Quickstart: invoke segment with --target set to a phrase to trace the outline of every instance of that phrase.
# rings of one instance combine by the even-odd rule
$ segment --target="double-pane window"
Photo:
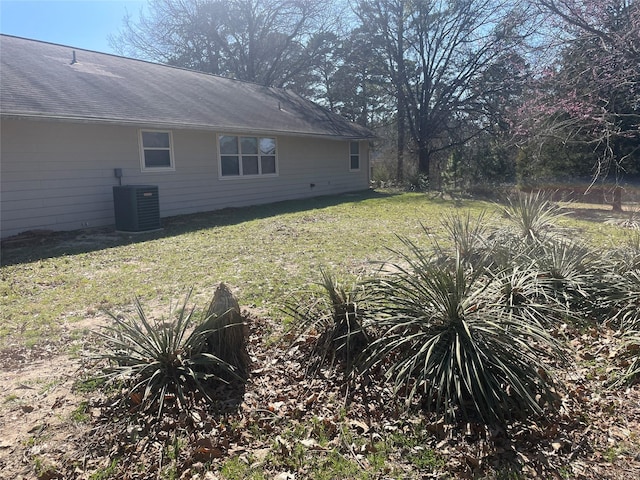
[[[141,155],[142,169],[173,169],[173,164],[171,140],[171,132],[163,131],[140,131]]]
[[[360,153],[359,142],[355,141],[350,141],[350,170],[360,170]]]
[[[276,138],[268,137],[234,136],[228,135],[221,135],[219,138],[219,146],[221,174],[223,177],[234,176],[269,175],[276,174]]]

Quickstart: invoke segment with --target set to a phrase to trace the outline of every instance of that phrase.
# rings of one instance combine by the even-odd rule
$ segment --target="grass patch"
[[[71,412],[70,417],[71,420],[76,423],[88,423],[91,418],[88,408],[88,402],[84,401],[77,407]]]
[[[3,400],[3,404],[7,404],[15,402],[18,402],[20,399],[21,398],[14,394],[10,394],[6,396],[5,396]]]
[[[99,390],[104,388],[107,382],[106,378],[98,378],[92,377],[90,378],[83,378],[78,380],[74,382],[73,387],[73,391],[80,393],[91,393]]]
[[[228,480],[266,480],[268,477],[259,468],[259,466],[252,466],[238,456],[231,458],[224,462],[224,463],[220,469],[220,473],[223,479]]]
[[[153,300],[162,309],[191,288],[203,297],[192,299],[202,306],[210,296],[215,285],[223,281],[236,290],[240,304],[257,307],[270,314],[276,314],[284,297],[316,280],[319,265],[342,272],[358,272],[370,268],[369,261],[389,259],[387,248],[400,246],[398,238],[419,239],[423,234],[422,225],[435,237],[443,236],[440,219],[455,210],[470,211],[474,216],[485,210],[496,212],[495,205],[487,202],[467,200],[453,202],[416,193],[394,194],[364,192],[353,194],[178,217],[165,220],[164,231],[137,236],[119,234],[85,235],[81,242],[70,234],[61,234],[35,246],[4,248],[0,276],[0,294],[3,317],[2,337],[19,338],[29,345],[35,345],[43,336],[52,339],[60,335],[60,318],[87,318],[105,309],[111,310],[131,305],[133,295],[137,295],[146,306]],[[625,231],[613,225],[565,218],[562,223],[568,228],[575,228],[601,242],[622,243]],[[486,221],[500,223],[501,219],[497,216]]]
[[[106,467],[100,468],[94,472],[89,476],[89,480],[105,480],[111,478],[117,472],[118,458],[115,458],[110,461]]]

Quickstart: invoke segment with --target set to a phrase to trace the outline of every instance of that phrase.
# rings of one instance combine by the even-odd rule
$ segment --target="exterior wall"
[[[159,187],[161,217],[330,194],[367,189],[369,182],[368,142],[360,142],[360,170],[349,171],[349,141],[297,137],[277,136],[278,176],[219,178],[216,131],[172,130],[175,171],[142,172],[141,168],[137,128],[133,127],[24,120],[3,119],[0,128],[0,236],[4,238],[29,230],[73,230],[88,227],[113,225],[115,221],[113,207],[112,187],[119,184],[114,175],[114,167],[123,170],[122,184],[151,184]]]

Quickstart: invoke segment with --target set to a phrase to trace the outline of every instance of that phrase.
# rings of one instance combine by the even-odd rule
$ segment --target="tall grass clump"
[[[339,364],[349,370],[354,362],[366,347],[370,340],[364,325],[367,313],[366,304],[369,300],[368,293],[363,284],[357,281],[349,282],[342,282],[334,275],[321,268],[321,280],[313,291],[304,298],[293,298],[287,302],[282,310],[293,319],[292,330],[296,339],[305,334],[315,338],[309,357],[308,375],[313,375],[323,366],[333,368]]]
[[[405,249],[393,251],[398,258],[374,283],[377,297],[385,300],[375,307],[373,323],[381,335],[365,351],[363,365],[365,371],[381,367],[386,368],[385,376],[410,404],[419,397],[422,407],[449,420],[464,419],[492,424],[502,424],[510,420],[533,414],[540,415],[546,406],[553,406],[556,399],[556,386],[552,378],[550,364],[565,359],[561,346],[529,312],[536,307],[530,303],[527,309],[519,308],[517,295],[511,290],[511,309],[505,302],[505,276],[489,275],[482,262],[464,263],[459,253],[450,256],[447,261],[434,261],[434,249],[423,247],[407,239],[401,239]],[[533,281],[535,275],[523,279]]]
[[[196,396],[212,401],[209,394],[212,384],[227,383],[229,378],[239,378],[238,368],[223,359],[207,346],[212,330],[197,326],[195,307],[188,308],[190,293],[180,308],[172,309],[169,319],[150,318],[145,312],[139,300],[135,300],[136,316],[126,317],[107,312],[114,324],[105,327],[99,334],[105,342],[104,351],[97,357],[108,362],[100,376],[125,385],[126,399],[131,405],[144,411],[157,410],[159,416],[168,404],[182,408],[189,406]]]

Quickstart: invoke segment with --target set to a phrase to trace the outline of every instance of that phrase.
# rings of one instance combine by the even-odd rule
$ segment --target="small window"
[[[350,144],[350,167],[349,167],[351,171],[356,171],[360,169],[360,153],[359,142],[353,140]]]
[[[220,172],[222,177],[246,176],[274,175],[277,173],[276,164],[276,139],[269,137],[236,136],[230,135],[219,135],[219,144]]]
[[[141,159],[142,170],[174,170],[172,148],[172,143],[171,132],[161,131],[140,131]]]

